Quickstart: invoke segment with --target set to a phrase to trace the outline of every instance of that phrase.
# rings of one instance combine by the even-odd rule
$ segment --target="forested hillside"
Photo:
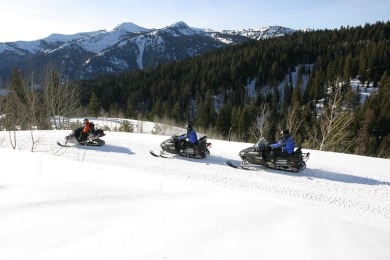
[[[290,36],[253,41],[243,45],[238,45],[205,55],[172,63],[153,69],[118,75],[101,77],[81,83],[84,104],[88,104],[91,94],[95,94],[103,109],[112,114],[123,112],[125,117],[153,119],[167,117],[182,125],[189,120],[193,121],[197,128],[205,131],[209,130],[244,141],[253,141],[261,135],[271,140],[277,138],[274,133],[283,128],[289,128],[299,143],[309,148],[385,157],[389,157],[390,137],[390,23],[379,23],[359,27],[296,33]],[[364,102],[360,104],[358,92],[351,90],[350,80],[357,77],[360,81],[362,89],[366,87],[380,88],[378,94],[372,95]],[[248,95],[247,86],[254,82],[256,97]],[[323,107],[319,110],[316,104],[322,100]]]
[[[114,117],[124,117],[155,121],[165,119],[171,120],[183,127],[188,121],[192,121],[196,129],[217,138],[254,142],[262,135],[271,141],[279,137],[276,133],[287,127],[295,137],[296,143],[310,149],[316,149],[390,158],[390,22],[380,22],[359,27],[294,33],[293,35],[248,42],[241,45],[236,45],[203,55],[144,70],[108,76],[100,76],[92,80],[80,82],[78,94],[84,107],[89,107],[95,117],[104,114]],[[360,92],[375,89],[365,101],[361,99]],[[358,78],[360,83],[357,87],[351,88],[351,79]],[[55,75],[48,73],[47,83],[54,79],[59,83]],[[10,86],[18,82],[15,74]],[[9,102],[10,107],[16,102]]]

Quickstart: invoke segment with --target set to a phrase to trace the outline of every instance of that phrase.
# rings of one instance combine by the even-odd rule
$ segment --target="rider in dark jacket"
[[[198,139],[196,131],[193,128],[192,124],[188,124],[187,127],[187,133],[178,137],[180,141],[181,139],[180,150],[183,150],[187,148],[185,147],[190,147],[196,144],[198,144]]]
[[[274,163],[277,155],[284,157],[290,155],[294,152],[295,144],[295,143],[288,130],[283,130],[280,134],[283,136],[275,143],[269,145],[269,146],[271,150],[270,156],[273,160]]]

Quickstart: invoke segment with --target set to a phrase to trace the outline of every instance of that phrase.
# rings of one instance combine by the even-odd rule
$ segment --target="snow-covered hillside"
[[[168,159],[151,157],[149,150],[160,151],[159,144],[169,136],[138,133],[106,132],[104,147],[89,147],[79,146],[63,148],[56,145],[56,140],[62,140],[69,131],[34,131],[35,143],[32,153],[31,132],[16,132],[17,150],[11,149],[8,132],[0,132],[0,156],[1,160],[0,181],[0,259],[226,259],[390,259],[390,160],[310,150],[311,157],[304,172],[297,174],[267,170],[257,172],[233,169],[225,165],[226,160],[239,161],[238,152],[252,144],[212,140],[211,156],[203,160],[178,158]]]

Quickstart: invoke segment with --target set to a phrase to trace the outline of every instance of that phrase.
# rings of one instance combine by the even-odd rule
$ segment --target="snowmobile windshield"
[[[258,141],[254,146],[259,148],[260,149],[264,148],[268,142],[264,137],[261,137]]]

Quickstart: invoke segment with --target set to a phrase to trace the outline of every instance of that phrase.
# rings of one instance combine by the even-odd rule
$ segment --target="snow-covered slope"
[[[296,30],[284,27],[278,26],[268,26],[264,27],[261,27],[257,29],[253,29],[233,30],[224,30],[221,32],[233,35],[239,35],[251,38],[252,39],[256,39],[256,40],[269,38],[282,36],[291,34],[295,32],[296,32]]]
[[[86,50],[85,51],[97,54],[108,45],[111,47],[116,45],[121,38],[129,37],[129,33],[141,35],[147,34],[151,32],[158,33],[170,33],[175,37],[183,35],[189,36],[199,34],[213,38],[216,32],[221,34],[220,38],[226,38],[226,35],[240,35],[248,38],[249,39],[257,39],[281,36],[290,34],[296,31],[292,29],[279,26],[269,26],[256,29],[230,30],[223,30],[220,32],[210,29],[202,29],[190,27],[185,23],[180,21],[160,29],[147,29],[130,22],[122,23],[110,31],[104,30],[99,30],[91,32],[85,32],[68,35],[58,33],[54,33],[47,37],[42,39],[38,39],[34,41],[23,41],[0,43],[0,52],[15,50],[21,50],[33,54],[41,52],[50,52],[56,50],[47,44],[58,44],[62,45],[81,40],[102,45],[100,48],[92,47],[91,49],[88,44],[82,47]],[[107,35],[108,39],[103,39],[102,35]],[[98,34],[100,37],[96,37]]]
[[[390,259],[390,160],[310,150],[311,157],[304,172],[296,174],[266,170],[256,172],[232,169],[225,164],[226,160],[239,161],[238,152],[252,144],[212,140],[211,156],[203,160],[178,158],[168,159],[151,157],[149,150],[160,151],[159,144],[169,136],[143,133],[130,133],[108,132],[104,138],[106,145],[102,147],[82,147],[62,148],[56,145],[70,131],[48,131],[34,132],[35,146],[32,154],[31,132],[16,132],[17,150],[10,149],[8,132],[0,132],[0,154],[1,162],[0,181],[0,259],[226,259]],[[146,122],[142,127],[143,132],[153,131]]]

